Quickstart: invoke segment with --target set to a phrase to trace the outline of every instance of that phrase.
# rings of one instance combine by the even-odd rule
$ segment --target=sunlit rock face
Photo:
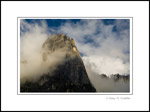
[[[75,41],[69,37],[63,34],[58,34],[56,35],[51,35],[43,44],[42,49],[43,63],[46,63],[48,60],[49,56],[55,52],[60,50],[61,52],[65,53],[65,57],[63,61],[63,63],[57,65],[57,67],[52,71],[42,75],[41,76],[38,80],[33,82],[31,81],[27,81],[22,85],[21,86],[21,92],[96,92],[95,88],[94,88],[89,79],[85,68],[83,62],[81,58],[78,50],[75,44]]]

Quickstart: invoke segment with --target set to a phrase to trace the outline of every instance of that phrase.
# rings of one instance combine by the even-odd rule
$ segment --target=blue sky
[[[56,28],[60,26],[66,22],[70,22],[75,24],[77,24],[75,23],[80,21],[80,19],[44,19],[46,22],[49,28],[50,27]],[[40,24],[40,21],[44,20],[42,19],[25,19],[26,22],[31,23],[35,23],[33,22],[38,23]]]
[[[63,24],[67,23],[65,22],[69,22],[75,24],[76,24],[76,23],[81,21],[81,19],[44,19],[46,22],[48,26],[48,27],[55,28],[56,28],[62,25]],[[118,20],[115,19],[100,19],[100,21],[101,21],[106,25],[112,25],[116,23],[114,22]],[[25,19],[25,21],[31,24],[32,23],[36,23],[40,24],[40,21],[44,20],[42,19]],[[129,29],[129,19],[123,19],[120,21],[125,22],[128,24],[124,26],[125,29]],[[113,28],[113,32],[117,32],[117,30],[120,30],[116,28],[116,24]]]
[[[105,73],[110,74],[114,73],[129,74],[129,67],[130,45],[129,47],[130,39],[130,20],[128,19],[25,19],[21,21],[21,37],[24,37],[26,33],[26,35],[37,35],[35,36],[41,35],[41,37],[46,34],[48,38],[51,34],[63,33],[70,37],[74,39],[77,47],[83,59],[84,63],[85,63],[89,64],[94,63],[95,68],[92,70],[97,71],[97,73]],[[107,69],[105,68],[109,68],[109,70]],[[100,70],[98,69],[101,68]]]

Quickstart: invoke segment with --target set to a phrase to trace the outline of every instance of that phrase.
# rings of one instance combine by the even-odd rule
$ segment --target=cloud
[[[91,82],[96,89],[97,92],[128,92],[130,91],[129,80],[120,79],[116,81],[115,81],[113,77],[109,77],[105,78],[99,76],[101,75],[97,74],[97,71],[94,71],[92,66],[95,66],[91,64],[94,64],[92,63],[88,63],[87,67],[86,65],[86,71],[87,69],[88,76]]]
[[[116,79],[112,76],[102,77],[104,76],[100,77],[102,76],[98,74],[103,72],[99,69],[100,67],[98,68],[96,64],[92,62],[94,62],[97,61],[97,63],[99,63],[99,59],[97,58],[92,58],[94,59],[90,60],[91,61],[90,63],[89,60],[85,60],[87,59],[85,58],[83,58],[83,60],[86,66],[85,65],[86,69],[86,70],[88,74],[88,76],[91,82],[95,88],[97,92],[129,92],[130,90],[130,86],[129,79],[125,79],[121,78],[118,80],[114,80]],[[113,69],[119,69],[116,67],[114,67],[114,66],[119,65],[118,63],[117,65],[116,60],[111,60],[115,62],[114,65],[113,67],[112,67],[110,67],[110,69],[111,70],[107,69],[108,70],[109,70],[108,72],[114,73],[112,72],[116,70]],[[102,64],[105,66],[105,63]],[[102,59],[100,60],[104,60],[106,59]],[[122,70],[124,70],[123,67]],[[108,66],[112,66],[110,65]]]
[[[121,74],[128,73],[129,71],[129,69],[128,64],[130,63],[123,63],[123,60],[119,59],[121,58],[116,58],[108,56],[93,56],[87,57],[89,56],[85,56],[81,59],[83,59],[85,65],[88,66],[90,64],[92,64],[91,69],[91,70],[96,72],[96,73],[100,75],[101,74],[107,74],[109,76],[113,74],[117,74],[117,73]]]
[[[31,80],[33,81],[37,79],[42,75],[46,73],[50,72],[56,68],[58,64],[64,63],[63,62],[63,61],[66,52],[60,49],[61,50],[56,50],[56,51],[52,53],[47,57],[47,61],[43,61],[43,51],[42,46],[46,39],[50,36],[50,32],[46,32],[48,31],[48,28],[45,22],[46,21],[40,21],[40,23],[30,23],[30,24],[24,20],[21,20],[21,29],[20,46],[20,73],[21,83],[22,83],[27,80]]]
[[[68,22],[62,25],[58,28],[58,32],[64,33],[66,34],[75,40],[77,48],[78,48],[80,53],[84,55],[82,57],[86,67],[86,62],[88,61],[94,63],[95,70],[97,71],[98,74],[105,73],[108,75],[110,75],[114,73],[120,73],[121,75],[128,74],[129,74],[129,63],[130,65],[129,58],[129,54],[130,50],[129,43],[129,20],[127,19],[117,19],[112,23],[114,24],[107,24],[106,26],[102,20],[94,19],[85,19],[75,23],[71,22],[73,23]],[[97,70],[95,69],[99,69],[100,70]]]

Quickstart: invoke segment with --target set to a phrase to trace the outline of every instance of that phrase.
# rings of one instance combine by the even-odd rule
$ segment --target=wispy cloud
[[[46,73],[50,72],[56,68],[58,64],[62,63],[65,57],[65,51],[59,50],[57,50],[47,57],[47,61],[45,63],[43,60],[43,51],[42,46],[45,41],[51,34],[52,33],[48,32],[47,33],[48,29],[47,25],[45,21],[41,21],[38,23],[29,23],[23,20],[21,20],[21,29],[20,46],[20,71],[21,83],[22,83],[27,80],[31,80],[33,81],[37,79],[42,75]]]
[[[86,60],[95,64],[95,68],[99,74],[104,73],[108,75],[115,73],[125,74],[129,74],[129,39],[129,21],[128,19],[124,20],[125,19],[119,20],[116,19],[113,24],[107,24],[107,25],[101,20],[85,19],[78,22],[76,24],[72,23],[66,23],[58,28],[58,32],[64,33],[73,38],[74,38],[78,49],[84,56],[82,57],[86,66]]]

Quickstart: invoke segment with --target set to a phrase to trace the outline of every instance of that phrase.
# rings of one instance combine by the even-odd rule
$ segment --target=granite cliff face
[[[43,56],[43,62],[46,62],[48,58],[48,56],[52,54],[54,52],[60,50],[64,52],[65,52],[65,57],[63,63],[57,65],[56,69],[51,72],[41,75],[41,77],[35,82],[27,81],[23,84],[21,86],[21,92],[96,92],[95,88],[92,85],[89,79],[83,62],[81,58],[78,50],[75,44],[74,40],[67,36],[63,34],[58,34],[56,35],[52,35],[44,42],[42,47],[43,51],[42,50]]]

